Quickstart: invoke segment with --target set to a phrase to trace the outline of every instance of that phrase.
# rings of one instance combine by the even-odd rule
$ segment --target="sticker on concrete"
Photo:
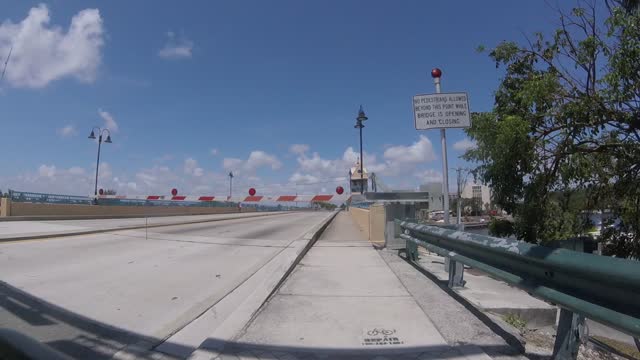
[[[363,339],[362,346],[371,346],[394,345],[401,345],[405,343],[398,337],[396,333],[396,329],[378,328],[371,328],[369,329],[364,329],[363,334]]]

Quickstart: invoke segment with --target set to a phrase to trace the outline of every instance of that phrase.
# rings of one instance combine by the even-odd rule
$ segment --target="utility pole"
[[[457,173],[457,217],[456,224],[458,225],[458,229],[460,230],[461,224],[461,214],[462,200],[461,196],[464,186],[466,182],[466,174],[463,178],[462,173],[462,172],[466,170],[466,169],[459,167],[455,168],[455,169]]]

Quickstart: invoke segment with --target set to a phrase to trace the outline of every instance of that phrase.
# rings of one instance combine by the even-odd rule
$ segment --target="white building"
[[[423,184],[419,186],[419,191],[424,192],[429,192],[428,202],[429,200],[429,210],[432,211],[443,210],[443,201],[442,182],[433,182],[429,183]]]
[[[461,194],[462,198],[473,199],[481,199],[483,209],[485,208],[485,204],[491,204],[491,189],[487,186],[481,184],[477,184],[473,182],[468,182],[463,188]]]

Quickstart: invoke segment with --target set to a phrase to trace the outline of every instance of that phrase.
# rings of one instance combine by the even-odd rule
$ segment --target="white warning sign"
[[[468,97],[466,93],[442,93],[438,94],[431,94],[417,95],[413,97],[413,103],[415,123],[416,130],[425,130],[445,128],[465,128],[471,126],[470,113],[468,102]]]

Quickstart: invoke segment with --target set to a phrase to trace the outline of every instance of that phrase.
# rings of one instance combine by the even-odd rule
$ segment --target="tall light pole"
[[[229,199],[231,199],[232,195],[232,180],[234,176],[232,172],[229,172],[228,177],[229,175]]]
[[[101,144],[103,141],[103,134],[105,133],[107,134],[106,138],[104,142],[107,143],[112,143],[110,136],[110,132],[109,129],[102,129],[98,127],[94,127],[88,137],[90,139],[96,139],[96,129],[98,136],[98,147],[97,156],[96,171],[95,180],[94,195],[97,196],[98,192],[97,186],[98,184],[99,164],[100,158]]]
[[[362,128],[364,128],[363,122],[369,119],[366,117],[361,104],[359,110],[356,120],[356,125],[353,127],[359,129],[360,149],[360,168],[361,186],[360,191],[362,195],[364,192],[363,165],[363,153],[362,132]]]

